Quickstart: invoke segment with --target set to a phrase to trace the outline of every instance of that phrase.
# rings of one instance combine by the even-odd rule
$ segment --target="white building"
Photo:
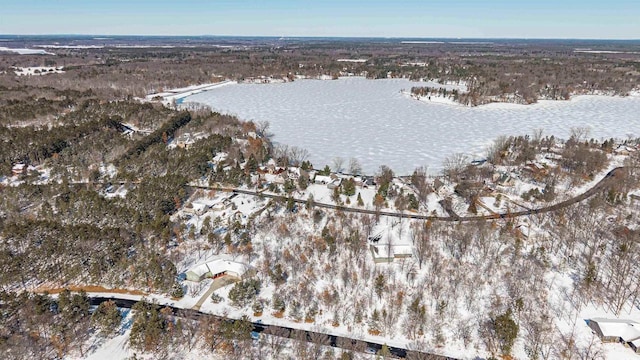
[[[635,353],[640,353],[640,323],[632,320],[618,319],[595,318],[588,320],[588,325],[600,338],[604,342],[619,342],[633,349]]]
[[[249,269],[248,265],[232,261],[220,259],[217,259],[203,264],[197,265],[186,272],[186,279],[195,282],[199,282],[207,278],[211,278],[215,279],[227,275],[236,277],[242,279]]]

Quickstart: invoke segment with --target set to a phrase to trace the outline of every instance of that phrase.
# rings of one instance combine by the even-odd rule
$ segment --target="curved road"
[[[537,209],[533,209],[515,212],[488,215],[468,216],[450,216],[446,217],[420,214],[403,214],[395,212],[368,210],[370,209],[361,209],[339,206],[331,204],[314,202],[314,206],[347,212],[377,215],[436,221],[445,221],[449,222],[464,221],[482,221],[498,219],[505,219],[536,214],[540,214],[555,211],[569,206],[582,201],[594,195],[604,188],[608,186],[614,179],[622,174],[624,167],[617,167],[608,172],[603,179],[602,179],[591,188],[581,194],[553,205]],[[269,198],[279,199],[286,201],[288,198],[284,196],[249,190],[242,189],[211,186],[198,186],[188,185],[192,188],[223,191],[256,196],[263,196]],[[300,199],[292,199],[297,203],[304,204],[308,201]]]
[[[345,350],[362,352],[371,350],[377,352],[382,348],[382,344],[375,343],[343,337],[308,331],[304,331],[308,342],[313,342],[313,339],[318,339],[324,336],[328,339],[328,346],[344,348],[340,344],[351,344],[350,348],[345,348]],[[171,306],[158,304],[158,306],[171,309],[174,316],[181,317],[187,317],[193,319],[198,319],[203,316],[216,318],[221,321],[235,321],[237,320],[227,318],[190,309],[184,309]],[[396,347],[388,347],[393,357],[400,358],[405,358],[411,354],[417,354],[428,355],[430,360],[455,360],[457,359],[429,353],[423,353]],[[107,301],[113,301],[118,307],[125,308],[131,308],[139,301],[127,299],[122,299],[111,297],[90,297],[90,304],[96,306]],[[282,330],[276,334],[282,334],[288,338],[291,338],[295,331],[301,330],[287,327],[277,326],[253,322],[253,332],[260,333],[264,332],[268,328],[274,328]],[[281,336],[283,335],[269,334],[272,336]]]

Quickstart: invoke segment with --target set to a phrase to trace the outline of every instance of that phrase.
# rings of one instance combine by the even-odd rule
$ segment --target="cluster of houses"
[[[600,338],[602,342],[610,342],[621,343],[625,346],[630,348],[636,353],[640,354],[640,323],[631,320],[619,319],[595,318],[587,320],[588,326],[592,329],[595,334]]]
[[[282,185],[288,180],[297,181],[301,175],[306,174],[308,177],[308,173],[301,169],[297,167],[280,167],[276,166],[274,162],[269,162],[267,165],[259,167],[257,171],[259,183],[272,183]]]
[[[331,173],[327,175],[317,170],[304,170],[298,167],[279,167],[271,160],[267,165],[259,167],[257,171],[259,182],[268,184],[272,183],[281,185],[290,180],[297,181],[301,176],[305,176],[312,183],[320,185],[326,185],[328,189],[333,189],[339,187],[345,179],[353,178],[356,186],[367,188],[375,185],[373,176],[353,176],[342,174]]]
[[[640,150],[640,145],[633,146],[625,144],[619,144],[613,152],[617,155],[629,155],[634,152]]]

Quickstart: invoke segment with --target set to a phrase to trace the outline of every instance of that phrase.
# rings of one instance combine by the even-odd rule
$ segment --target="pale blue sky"
[[[595,1],[589,0],[539,0],[535,1],[505,0],[392,0],[314,0],[274,0],[270,1],[244,0],[201,1],[197,0],[152,1],[148,0],[0,0],[0,34],[98,34],[121,35],[131,34],[152,35],[253,35],[276,36],[345,36],[394,37],[466,37],[640,39],[640,0]]]

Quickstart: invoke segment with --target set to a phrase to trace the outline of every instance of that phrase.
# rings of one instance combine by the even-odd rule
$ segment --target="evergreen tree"
[[[98,328],[101,334],[106,337],[114,333],[115,330],[117,329],[121,322],[122,317],[114,301],[110,301],[102,302],[97,308],[94,312],[91,318],[92,323]]]
[[[245,166],[245,168],[248,172],[253,173],[254,173],[257,171],[258,167],[258,163],[253,154],[251,154]]]
[[[177,299],[184,297],[184,290],[182,286],[177,282],[175,282],[173,288],[171,292],[171,296],[174,298],[179,298]]]
[[[341,205],[341,200],[340,191],[338,187],[333,188],[332,199],[336,205]]]
[[[260,280],[256,279],[249,279],[236,283],[233,287],[229,292],[229,299],[233,305],[239,307],[243,307],[254,300],[257,295],[259,294],[261,286]]]
[[[412,193],[408,195],[408,209],[411,210],[418,210],[419,206],[419,203],[416,197],[413,193]]]
[[[309,179],[307,175],[302,174],[302,175],[299,176],[298,181],[298,187],[302,190],[308,189],[307,188],[309,183]]]
[[[290,195],[287,199],[287,202],[286,207],[287,211],[291,212],[294,210],[295,206],[295,202],[293,197],[291,196]]]
[[[512,310],[509,308],[506,312],[492,319],[492,329],[500,346],[500,349],[504,355],[510,354],[513,345],[519,331],[519,327],[512,317]]]
[[[296,186],[293,181],[294,180],[288,179],[290,180],[285,181],[284,185],[284,189],[287,194],[291,194],[295,189],[296,191]]]
[[[305,171],[308,171],[312,169],[313,168],[312,164],[308,161],[303,161],[301,165],[301,169]]]
[[[370,318],[368,324],[370,334],[371,333],[379,333],[380,329],[380,315],[377,309],[374,309],[374,310]]]
[[[385,278],[383,274],[378,274],[375,279],[374,286],[375,291],[379,298],[381,298],[386,282]]]
[[[349,196],[351,196],[355,194],[355,180],[352,178],[350,178],[343,182],[342,186],[344,195]]]
[[[384,343],[381,348],[377,353],[378,356],[384,359],[385,358],[390,357],[391,355],[390,349],[386,343]]]

